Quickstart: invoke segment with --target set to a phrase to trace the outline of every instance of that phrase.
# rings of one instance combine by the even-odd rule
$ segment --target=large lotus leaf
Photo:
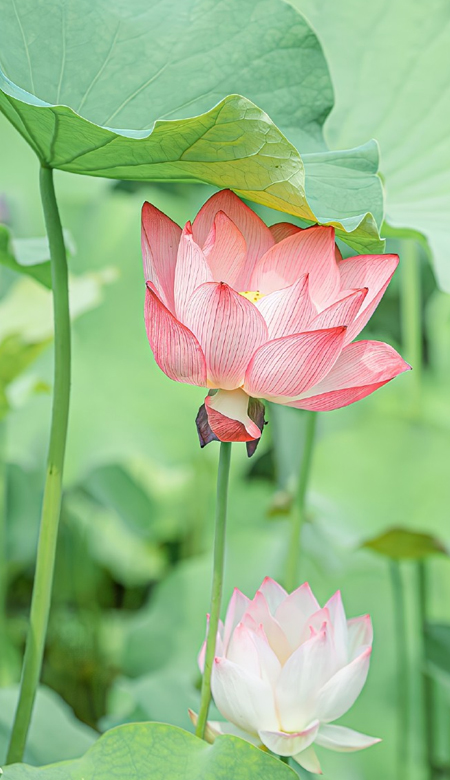
[[[445,290],[450,291],[450,263],[448,249],[450,238],[450,193],[449,178],[450,156],[450,5],[447,0],[434,0],[430,3],[376,0],[364,6],[363,14],[359,0],[290,0],[291,4],[306,16],[316,30],[329,62],[336,94],[336,103],[326,127],[326,137],[332,148],[361,143],[367,138],[375,137],[381,146],[381,171],[386,183],[386,220],[391,226],[419,231],[428,239],[439,283]]]
[[[234,780],[263,777],[273,780],[293,780],[296,776],[292,769],[282,762],[244,741],[235,737],[225,736],[219,737],[214,744],[210,745],[178,727],[157,723],[137,723],[121,726],[106,733],[81,759],[38,768],[17,764],[4,769],[3,780],[95,780],[109,780],[113,777],[129,780],[188,780],[228,780],[231,770]]]
[[[127,179],[204,181],[219,187],[230,187],[248,198],[305,219],[333,224],[360,251],[380,251],[377,225],[382,219],[383,199],[377,171],[377,149],[373,143],[349,152],[327,153],[321,128],[332,106],[333,94],[327,66],[316,36],[298,13],[277,0],[269,0],[255,7],[253,0],[227,0],[213,5],[205,0],[136,1],[110,4],[87,0],[45,0],[37,5],[31,0],[19,0],[3,9],[0,36],[0,108],[46,164],[76,173]],[[277,126],[306,154],[303,159]]]

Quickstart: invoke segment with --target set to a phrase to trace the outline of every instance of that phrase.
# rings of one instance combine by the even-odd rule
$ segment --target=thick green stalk
[[[416,241],[409,239],[402,242],[401,257],[401,321],[402,339],[405,356],[412,366],[412,411],[418,416],[421,404],[423,353],[422,336],[421,283],[419,247]]]
[[[408,666],[408,644],[406,628],[406,614],[405,593],[400,564],[396,561],[390,563],[395,625],[396,655],[397,699],[397,711],[398,715],[397,726],[397,755],[398,759],[397,772],[397,780],[403,780],[408,774],[408,767],[409,711]]]
[[[70,327],[67,262],[62,229],[54,188],[52,168],[42,167],[40,174],[41,195],[51,257],[54,318],[54,384],[51,429],[43,503],[30,617],[18,704],[9,747],[7,763],[19,762],[23,756],[37,688],[40,677],[49,615],[61,502],[63,470],[68,420],[70,389]]]
[[[285,584],[286,589],[290,592],[296,588],[298,584],[298,572],[299,550],[301,530],[304,522],[305,514],[305,502],[311,469],[312,459],[315,437],[317,413],[309,411],[303,413],[307,415],[305,437],[305,443],[299,479],[297,495],[297,503],[292,512],[291,535],[286,563]]]
[[[200,739],[204,737],[211,697],[211,677],[215,654],[216,640],[219,623],[223,583],[225,548],[226,524],[228,489],[231,454],[231,443],[221,441],[217,485],[213,575],[209,623],[205,657],[205,663],[202,683],[200,708],[196,730],[196,734]]]
[[[422,700],[424,747],[427,775],[428,780],[433,780],[435,775],[434,766],[434,736],[435,732],[434,717],[434,711],[435,703],[434,699],[433,682],[427,671],[424,649],[425,635],[427,623],[428,580],[427,576],[426,565],[424,561],[418,562],[418,597],[419,617],[421,632],[422,660]]]

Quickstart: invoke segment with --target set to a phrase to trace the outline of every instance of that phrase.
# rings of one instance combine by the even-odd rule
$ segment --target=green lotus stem
[[[211,677],[215,654],[216,640],[219,623],[223,584],[225,547],[228,489],[231,455],[231,442],[221,442],[218,472],[215,527],[213,576],[208,633],[207,638],[204,670],[202,682],[200,707],[196,731],[196,735],[203,739],[205,732],[211,697]]]
[[[70,327],[67,261],[62,229],[54,188],[52,169],[42,166],[40,174],[40,188],[47,233],[50,247],[52,278],[54,318],[54,385],[51,429],[37,557],[30,616],[18,703],[7,758],[8,764],[22,760],[41,671],[50,607],[57,538],[60,514],[63,470],[68,420],[70,389]]]
[[[412,377],[412,411],[416,414],[420,413],[421,399],[423,355],[422,333],[421,288],[420,259],[417,242],[409,239],[402,242],[401,277],[401,323],[402,339],[406,358],[411,364],[413,368]]]
[[[6,423],[4,419],[0,421],[0,637],[6,637],[6,614],[7,582],[6,547]],[[7,657],[3,657],[0,652],[0,685],[7,682]]]
[[[296,588],[298,584],[298,571],[299,551],[301,530],[304,523],[305,515],[306,503],[305,503],[311,468],[315,437],[317,416],[317,412],[305,411],[306,420],[305,443],[299,478],[297,494],[297,503],[292,514],[291,531],[290,542],[288,550],[286,563],[285,586],[289,593]]]
[[[396,654],[397,700],[397,711],[398,715],[397,726],[397,755],[398,759],[397,772],[398,780],[403,780],[408,774],[409,736],[409,697],[408,674],[408,645],[406,625],[406,610],[404,585],[399,561],[391,561],[390,567],[394,614],[395,628]]]
[[[423,732],[424,734],[424,749],[427,772],[427,776],[429,780],[433,780],[435,775],[434,766],[434,736],[435,732],[434,717],[434,708],[435,704],[434,697],[433,682],[427,671],[424,645],[427,622],[427,608],[428,580],[425,562],[422,560],[417,564],[418,582],[418,601],[419,615],[422,643],[422,667],[421,671],[422,681]]]

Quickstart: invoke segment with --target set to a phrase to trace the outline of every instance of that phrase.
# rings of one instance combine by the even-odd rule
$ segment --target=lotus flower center
[[[250,302],[255,303],[265,296],[258,291],[243,291],[239,293],[239,294],[248,299]]]

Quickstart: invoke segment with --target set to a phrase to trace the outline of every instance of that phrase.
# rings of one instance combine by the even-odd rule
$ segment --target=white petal
[[[321,767],[313,746],[311,746],[303,751],[293,756],[294,760],[301,766],[309,772],[316,774],[322,774]]]
[[[232,723],[247,732],[255,736],[262,729],[274,730],[278,729],[278,723],[272,690],[270,685],[259,678],[249,674],[240,667],[225,658],[220,659],[216,658],[214,664],[212,678],[212,691],[215,703],[221,714]]]
[[[332,725],[322,725],[316,738],[316,744],[325,748],[338,752],[352,752],[367,748],[380,742],[382,740],[361,733],[345,727]]]
[[[260,664],[257,649],[253,640],[253,632],[241,622],[235,629],[231,637],[227,653],[227,659],[239,666],[250,674],[260,678]]]
[[[265,598],[261,591],[257,591],[254,598],[250,603],[243,618],[243,622],[247,621],[250,628],[257,630],[259,626],[262,626],[271,648],[274,651],[281,663],[284,663],[291,653],[291,649],[288,641],[281,627],[278,622],[271,614]]]
[[[226,654],[231,636],[235,628],[241,620],[244,613],[250,603],[250,599],[242,593],[239,589],[235,588],[231,597],[227,611],[224,627],[223,638],[224,653]]]
[[[354,618],[347,621],[348,631],[349,653],[349,660],[353,660],[358,655],[369,646],[371,646],[373,641],[373,631],[371,619],[369,615],[365,615]]]
[[[342,667],[350,660],[348,652],[348,633],[347,620],[340,591],[337,591],[329,600],[325,606],[329,610],[331,622],[333,626],[334,634],[334,640],[338,667]]]
[[[264,596],[271,612],[274,615],[278,606],[288,595],[284,588],[271,578],[266,576],[259,590]]]
[[[371,648],[367,648],[353,661],[338,671],[323,687],[319,693],[317,703],[317,716],[321,721],[328,722],[338,719],[351,707],[359,695],[365,683],[368,673],[370,661]]]
[[[276,611],[275,616],[287,637],[292,648],[297,648],[300,642],[307,619],[314,613],[318,611],[320,607],[312,592],[308,582],[304,584],[291,593],[279,606]]]
[[[288,733],[280,731],[274,731],[260,730],[259,736],[263,744],[276,754],[283,756],[292,756],[309,747],[313,742],[318,732],[319,726],[319,721],[315,720],[306,728],[300,732],[292,732]]]

